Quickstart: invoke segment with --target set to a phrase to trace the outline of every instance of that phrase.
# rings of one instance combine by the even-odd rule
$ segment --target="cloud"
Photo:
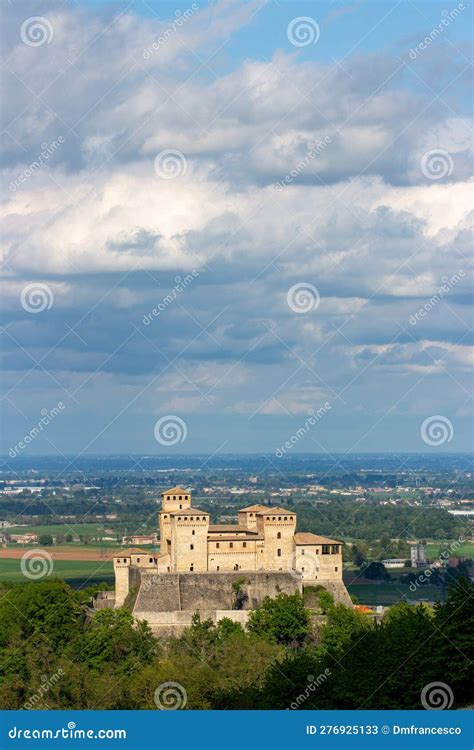
[[[242,58],[216,72],[214,55],[232,34],[241,33],[259,12],[261,4],[228,1],[191,12],[178,26],[175,18],[164,19],[45,3],[41,11],[55,29],[52,43],[34,47],[23,44],[18,31],[25,16],[38,14],[30,4],[8,8],[7,35],[10,41],[2,77],[4,89],[3,230],[4,349],[7,363],[7,387],[27,412],[40,390],[72,393],[92,410],[94,397],[110,415],[129,402],[133,414],[160,413],[164,410],[221,415],[295,415],[331,399],[339,415],[381,410],[388,400],[401,410],[417,410],[409,395],[400,407],[393,395],[409,390],[419,376],[454,377],[462,400],[468,365],[469,236],[472,219],[471,203],[469,115],[452,109],[411,77],[406,62],[386,51],[359,53],[343,63],[308,61],[276,48],[270,59]],[[288,307],[287,289],[302,281],[316,286],[321,299],[314,313],[299,315]],[[35,280],[50,286],[55,304],[37,316],[19,304],[23,287]],[[464,275],[415,327],[409,319],[460,268]],[[446,176],[425,174],[421,165],[426,152],[440,149],[449,156]],[[155,157],[168,148],[178,152],[180,176],[168,180],[155,166]],[[455,78],[462,61],[455,56],[445,59],[444,76]],[[170,294],[174,297],[147,325],[142,320]],[[197,275],[189,285],[176,293],[177,279],[195,270]],[[431,72],[432,60],[417,59],[417,73]],[[435,403],[440,391],[435,381],[423,396]]]

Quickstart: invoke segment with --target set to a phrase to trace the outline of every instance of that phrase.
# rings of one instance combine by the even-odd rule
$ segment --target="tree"
[[[152,635],[151,631],[146,622],[142,621],[135,622],[132,614],[124,609],[113,610],[105,609],[98,612],[94,617],[90,627],[83,635],[74,646],[74,650],[79,656],[79,661],[94,669],[103,669],[106,664],[118,667],[119,671],[131,674],[159,652],[159,643]]]
[[[53,537],[51,534],[47,533],[43,534],[38,537],[38,544],[43,547],[46,546],[52,546],[54,542]]]
[[[367,578],[373,580],[390,580],[390,576],[382,562],[370,562],[367,566],[363,571],[363,575]]]
[[[280,643],[289,646],[295,646],[304,642],[309,634],[310,624],[309,612],[305,607],[301,595],[297,593],[290,595],[281,593],[275,598],[266,597],[260,605],[250,613],[247,627],[249,631],[272,642]]]

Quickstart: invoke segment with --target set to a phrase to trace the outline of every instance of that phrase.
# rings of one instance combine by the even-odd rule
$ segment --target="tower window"
[[[305,549],[302,549],[301,552],[302,555],[305,555]]]
[[[182,496],[179,496],[179,500],[181,501],[182,500]]]
[[[194,569],[194,564],[191,564],[190,567],[190,568],[191,573]]]
[[[192,535],[195,535],[195,531],[193,528],[192,533]]]
[[[280,557],[281,557],[281,549],[277,549],[277,556]]]
[[[190,550],[193,550],[194,549],[194,545],[192,544],[190,544]]]
[[[216,544],[216,549],[220,547],[220,543],[218,541]]]
[[[277,535],[277,539],[281,539],[281,532],[278,532]]]
[[[335,572],[338,572],[338,568],[336,565],[335,570]]]
[[[330,546],[328,545],[322,545],[322,554],[330,554]]]
[[[243,547],[246,548],[247,544],[246,542],[243,542]]]
[[[219,572],[220,568],[219,564],[216,568],[217,572],[218,570]]]
[[[149,562],[152,563],[153,563],[153,558],[149,558]]]
[[[233,542],[230,542],[229,545],[230,548],[233,548]]]

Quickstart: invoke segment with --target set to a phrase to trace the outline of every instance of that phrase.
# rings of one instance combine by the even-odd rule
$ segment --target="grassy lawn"
[[[50,576],[61,578],[67,581],[72,585],[77,586],[105,581],[112,583],[114,579],[113,570],[113,564],[108,561],[81,561],[55,560],[53,570]],[[12,582],[28,582],[29,579],[22,574],[20,566],[21,559],[0,559],[0,580]]]
[[[391,605],[405,599],[420,601],[425,600],[435,601],[436,599],[442,600],[443,596],[443,591],[442,587],[427,585],[420,587],[415,592],[411,591],[408,585],[383,583],[381,584],[356,584],[347,585],[349,593],[357,597],[360,604],[377,605]]]

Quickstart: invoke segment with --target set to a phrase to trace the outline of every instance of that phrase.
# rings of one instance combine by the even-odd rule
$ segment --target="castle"
[[[122,606],[132,590],[137,593],[133,613],[158,625],[166,620],[163,613],[167,613],[168,620],[184,622],[186,617],[169,617],[178,613],[198,611],[234,613],[233,619],[243,620],[243,612],[236,613],[233,600],[237,585],[242,588],[241,609],[250,609],[266,596],[275,596],[281,591],[288,593],[303,590],[304,586],[320,585],[332,592],[336,599],[350,605],[350,599],[342,580],[342,542],[307,532],[296,532],[296,513],[286,508],[254,505],[239,510],[237,524],[210,524],[210,514],[191,505],[191,492],[180,487],[175,487],[162,493],[162,507],[159,513],[160,555],[135,548],[114,555],[115,589],[115,607]]]

